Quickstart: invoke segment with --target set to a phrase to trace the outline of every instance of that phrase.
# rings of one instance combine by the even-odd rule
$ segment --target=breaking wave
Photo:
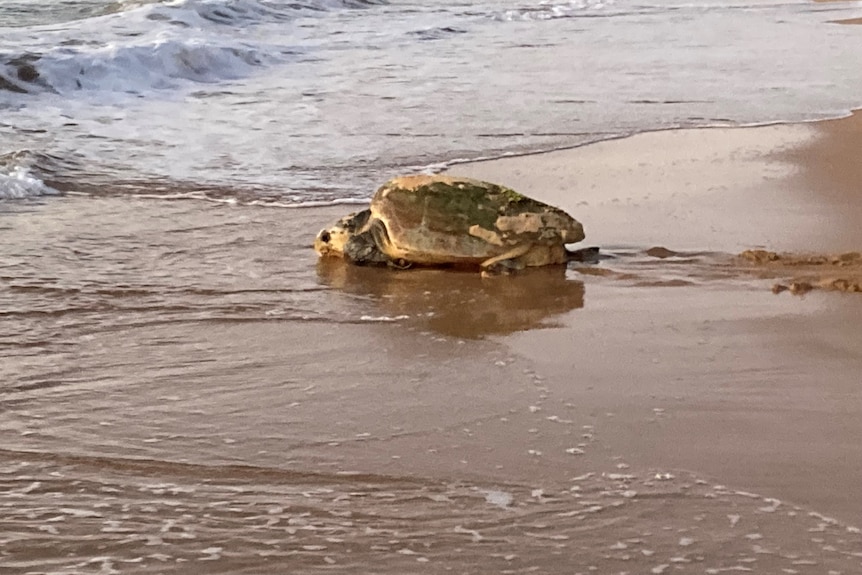
[[[34,43],[32,35],[12,30],[6,46],[7,52],[0,52],[0,92],[21,94],[51,92],[65,94],[79,90],[139,94],[146,91],[173,89],[183,82],[209,83],[246,77],[261,67],[286,61],[302,51],[290,43],[290,34],[277,24],[300,18],[318,17],[333,11],[364,8],[387,3],[382,0],[319,0],[286,3],[261,0],[182,0],[171,2],[120,2],[114,5],[112,13],[98,15],[77,22],[73,30],[54,27],[45,30],[38,43]],[[249,35],[241,31],[254,25],[262,29]]]
[[[78,90],[137,93],[150,89],[162,89],[175,87],[177,82],[183,80],[201,83],[207,83],[247,76],[254,67],[262,65],[267,58],[254,48],[206,45],[198,40],[174,40],[155,40],[155,41],[123,46],[101,46],[94,49],[61,49],[45,54],[28,54],[4,60],[6,74],[0,73],[0,88],[19,93],[46,91],[61,93]]]
[[[295,18],[346,9],[360,9],[378,5],[388,4],[388,0],[307,0],[303,2],[282,2],[262,0],[182,0],[170,2],[122,2],[121,10],[137,9],[143,5],[153,11],[147,17],[154,20],[166,19],[173,22],[192,23],[184,20],[189,16],[198,17],[209,22],[225,25],[241,25],[290,20]]]

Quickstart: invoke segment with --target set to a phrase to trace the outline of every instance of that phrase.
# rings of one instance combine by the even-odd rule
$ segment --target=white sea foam
[[[28,169],[18,166],[13,168],[9,173],[0,172],[0,199],[17,199],[58,194],[58,192],[39,179],[31,175]]]
[[[599,12],[614,4],[614,0],[546,0],[537,4],[518,9],[510,9],[496,16],[499,20],[510,21],[549,20],[569,17],[587,12]]]
[[[364,315],[359,319],[364,322],[381,322],[385,323],[390,322],[395,322],[406,319],[409,319],[409,316],[405,315],[391,316],[376,316]]]
[[[293,209],[298,208],[306,208],[325,207],[342,205],[353,206],[362,206],[366,205],[370,202],[370,198],[339,198],[327,200],[311,201],[304,201],[297,198],[290,202],[276,201],[269,201],[255,200],[247,203],[250,205],[265,205],[269,207],[274,207],[289,208]]]

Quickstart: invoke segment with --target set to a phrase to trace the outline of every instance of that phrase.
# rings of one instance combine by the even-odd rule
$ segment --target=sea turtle
[[[565,244],[578,242],[585,238],[582,225],[562,210],[527,197],[503,186],[471,179],[440,175],[412,175],[394,178],[380,187],[372,199],[370,208],[345,217],[316,235],[315,250],[322,256],[338,256],[358,265],[385,264],[397,267],[454,265],[479,267],[483,272],[495,273],[511,269],[566,263],[570,256]]]

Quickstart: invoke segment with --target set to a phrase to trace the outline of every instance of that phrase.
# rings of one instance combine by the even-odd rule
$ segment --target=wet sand
[[[858,118],[800,126],[657,132],[555,153],[458,166],[454,172],[498,181],[567,209],[585,223],[589,245],[600,245],[613,259],[482,280],[476,273],[358,268],[316,258],[310,246],[315,232],[350,210],[342,206],[299,210],[150,199],[66,197],[0,206],[0,383],[0,569],[5,573],[232,573],[582,573],[859,572],[862,462],[862,295],[822,290],[773,293],[773,284],[798,280],[794,259],[860,251],[857,151],[862,131]],[[757,262],[738,255],[752,248],[780,254]]]
[[[854,283],[860,280],[859,252],[862,247],[862,175],[857,151],[862,148],[862,114],[810,125],[658,132],[567,151],[458,166],[453,173],[506,182],[519,190],[568,209],[586,224],[587,242],[624,255],[574,272],[585,282],[585,309],[566,315],[556,328],[515,334],[503,340],[516,354],[533,359],[565,400],[597,415],[597,427],[611,450],[630,464],[687,470],[736,487],[814,508],[857,525],[862,514],[862,378],[862,293],[811,292],[803,297],[771,293],[770,287],[805,281],[816,287],[834,287],[835,277]],[[748,249],[778,251],[780,256],[761,258],[738,255]],[[645,251],[653,245],[670,249],[649,252],[666,257],[649,258]]]

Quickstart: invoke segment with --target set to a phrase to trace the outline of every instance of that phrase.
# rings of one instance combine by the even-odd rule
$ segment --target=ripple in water
[[[211,573],[238,573],[284,567],[305,572],[332,569],[360,572],[372,565],[381,573],[432,572],[486,573],[691,572],[714,574],[725,572],[855,573],[862,562],[862,538],[857,528],[782,502],[708,483],[692,476],[657,473],[583,474],[559,490],[542,490],[523,485],[484,485],[430,481],[415,478],[344,474],[306,474],[254,467],[213,467],[130,460],[103,460],[2,451],[0,455],[0,503],[4,510],[0,560],[10,575],[38,572],[91,573],[179,573],[202,568]]]

